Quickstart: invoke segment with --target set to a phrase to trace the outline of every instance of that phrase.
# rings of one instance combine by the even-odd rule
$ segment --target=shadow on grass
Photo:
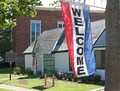
[[[0,84],[3,84],[9,80],[3,80],[5,81],[0,81]]]
[[[24,77],[21,77],[17,79],[30,79],[39,78],[41,77],[35,76],[28,76]]]
[[[32,87],[32,88],[40,91],[44,91],[43,90],[51,88],[53,86],[47,86],[44,85],[40,86]]]

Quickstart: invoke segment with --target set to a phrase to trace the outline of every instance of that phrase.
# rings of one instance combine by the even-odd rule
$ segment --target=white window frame
[[[32,43],[32,25],[31,24],[34,23],[39,23],[40,25],[40,35],[41,33],[41,20],[30,20],[30,44]],[[35,41],[36,39],[36,33],[35,34]],[[35,26],[35,30],[36,32],[36,27]]]
[[[57,21],[57,28],[59,28],[59,24],[63,25],[62,26],[63,29],[64,27],[64,22],[62,21]]]

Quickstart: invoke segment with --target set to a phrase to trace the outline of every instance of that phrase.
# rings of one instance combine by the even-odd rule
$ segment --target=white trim
[[[63,25],[62,26],[61,28],[64,28],[64,22],[62,21],[57,21],[57,28],[59,28],[59,24]]]
[[[32,31],[31,33],[32,28],[31,24],[34,23],[39,23],[40,25],[40,35],[41,33],[41,20],[30,20],[30,45],[32,42]],[[35,36],[35,41],[36,39],[36,38]],[[35,35],[36,36],[36,32]],[[36,29],[35,28],[35,30],[36,30]]]
[[[95,52],[97,50],[106,50],[106,47],[101,47],[97,48],[94,48]]]
[[[61,10],[60,6],[59,8],[47,7],[40,6],[36,6],[35,9],[38,10],[42,10],[55,11],[61,11]],[[101,10],[90,10],[91,13],[105,13],[105,9]],[[94,5],[93,7],[95,7]],[[91,6],[91,8],[92,8],[92,7]],[[97,8],[98,8],[98,7],[97,6]]]

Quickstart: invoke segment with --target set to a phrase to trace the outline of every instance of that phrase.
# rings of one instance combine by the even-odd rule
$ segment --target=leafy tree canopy
[[[54,0],[53,2],[49,4],[50,6],[55,7],[60,7],[60,1],[58,0]]]
[[[4,59],[5,57],[6,50],[7,51],[11,50],[11,30],[16,24],[16,17],[19,16],[35,16],[36,12],[35,10],[35,6],[41,6],[42,4],[40,0],[0,0],[0,57],[1,55]]]
[[[42,4],[40,0],[0,0],[0,30],[3,30],[7,28],[11,28],[15,26],[15,17],[18,16],[34,16],[36,14],[35,9],[34,7],[37,6],[41,6]]]

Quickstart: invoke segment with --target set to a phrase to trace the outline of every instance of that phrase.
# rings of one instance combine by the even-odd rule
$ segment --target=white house
[[[44,71],[44,62],[43,60],[44,54],[51,54],[52,51],[56,43],[60,37],[63,31],[63,29],[51,29],[53,30],[45,31],[44,31],[34,43],[33,43],[23,52],[25,56],[25,69],[29,68],[29,69],[33,70],[34,74],[38,73],[36,74],[42,73],[43,75]]]
[[[36,53],[37,55],[35,63],[35,67],[32,66],[33,61],[33,57],[32,60],[30,56],[29,57],[27,53],[27,52],[29,49],[29,48],[24,51],[25,57],[25,68],[29,67],[33,70],[39,73],[39,72],[43,74],[44,72],[44,63],[43,58],[44,54],[50,54],[52,53],[55,57],[55,70],[62,71],[60,72],[65,72],[69,73],[72,72],[69,59],[68,51],[66,43],[65,36],[63,30],[65,29],[62,29],[58,28],[60,29],[55,29],[47,31],[45,31],[39,36],[38,40],[34,43],[34,47],[32,47],[32,44],[31,46],[32,50],[30,55],[33,53]],[[100,21],[91,22],[91,26],[93,41],[94,46],[97,42],[95,41],[98,41],[99,37],[103,32],[103,31],[105,28],[105,20],[98,20]],[[97,54],[95,54],[97,58],[96,57],[97,61],[96,59],[97,66],[98,66],[101,60],[99,60],[101,56],[100,55],[98,52],[95,52]],[[97,73],[101,75],[103,81],[105,79],[104,72],[99,69],[98,68]],[[97,50],[97,46],[95,49],[95,51]]]

